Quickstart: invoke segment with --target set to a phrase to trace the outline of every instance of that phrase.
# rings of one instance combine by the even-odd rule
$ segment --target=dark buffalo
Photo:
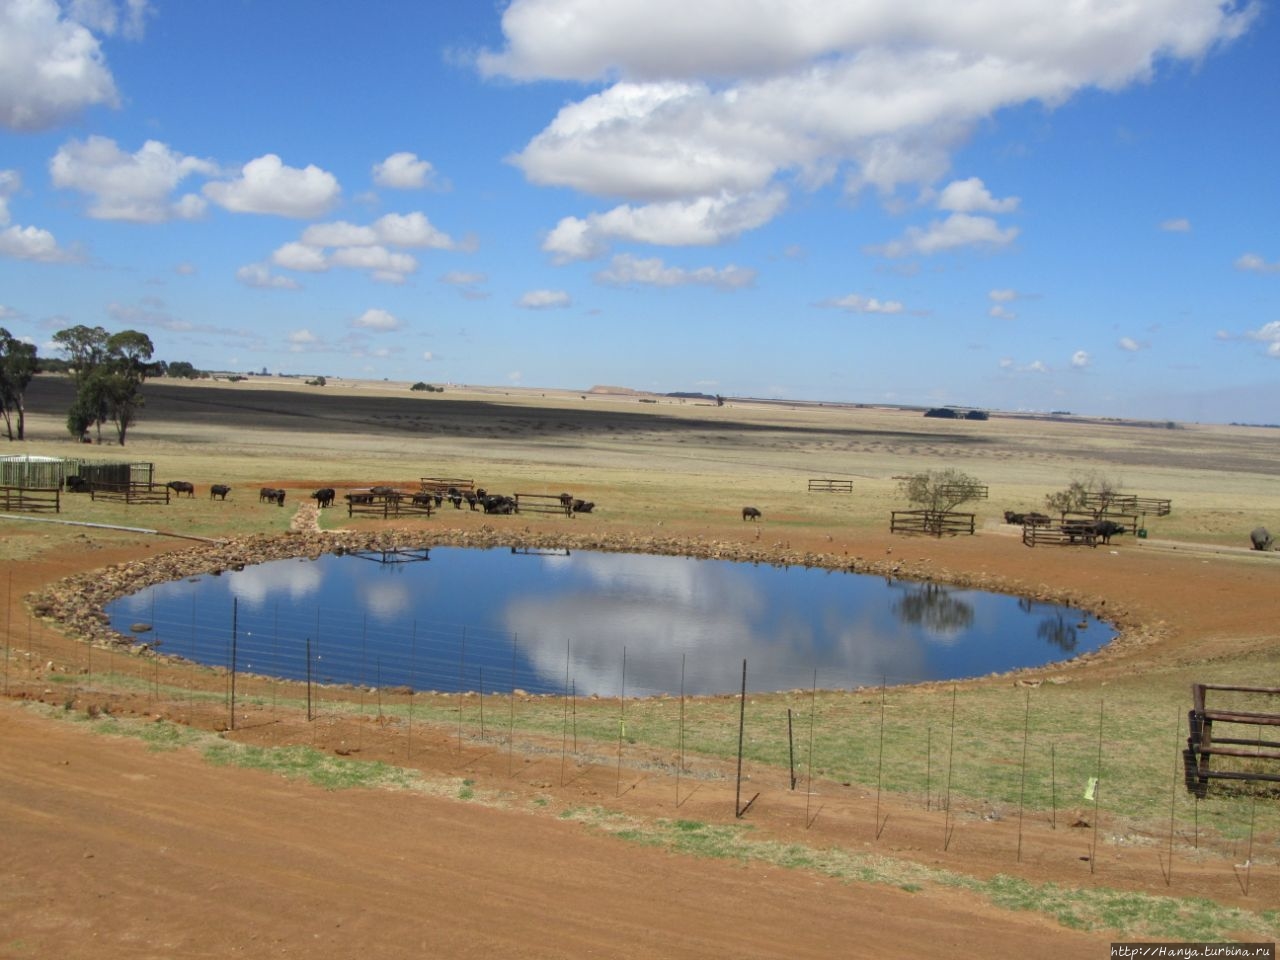
[[[446,493],[449,500],[455,509],[460,509],[463,499],[463,494],[455,487],[449,487]]]
[[[572,505],[572,511],[575,513],[591,513],[596,505],[591,501],[585,501],[581,499],[574,499]]]
[[[484,514],[511,515],[517,512],[517,505],[514,498],[501,495],[486,495],[481,502]]]
[[[468,491],[464,496],[470,510],[475,511],[480,504],[480,500],[476,494]]]
[[[318,507],[322,509],[332,506],[336,498],[336,492],[334,488],[322,488],[315,491],[311,494],[311,498],[316,500]]]
[[[1123,524],[1108,520],[1099,520],[1094,523],[1094,536],[1104,544],[1109,544],[1112,536],[1127,533],[1127,528]]]
[[[1061,528],[1062,533],[1066,535],[1071,542],[1080,542],[1096,547],[1095,521],[1085,520],[1069,520],[1063,522]]]
[[[1026,514],[1007,510],[1004,513],[1004,518],[1006,523],[1016,525],[1023,525],[1026,521]]]
[[[66,489],[70,492],[88,492],[90,489],[90,484],[88,480],[78,475],[67,476],[64,481]]]
[[[281,508],[284,504],[286,492],[282,489],[264,487],[260,489],[260,502],[264,502],[274,503]]]
[[[1251,531],[1250,538],[1252,549],[1260,551],[1267,551],[1272,550],[1273,540],[1272,536],[1265,527],[1260,526]]]
[[[375,496],[381,496],[390,499],[399,499],[400,495],[399,491],[389,486],[381,485],[370,487],[370,493]]]
[[[189,497],[194,497],[194,485],[186,481],[170,481],[165,485],[176,494],[185,494]]]
[[[213,484],[210,488],[210,499],[218,498],[225,501],[227,495],[231,490],[230,486],[222,484]]]
[[[751,520],[755,521],[761,518],[762,514],[760,510],[753,506],[746,506],[742,508],[742,517],[743,521]]]

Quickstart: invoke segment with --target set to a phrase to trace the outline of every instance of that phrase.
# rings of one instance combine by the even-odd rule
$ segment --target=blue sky
[[[879,0],[548,0],[330,3],[253,0],[0,0],[0,325],[52,355],[51,334],[74,324],[146,331],[161,357],[206,368],[584,390],[596,384],[793,399],[957,405],[1210,422],[1280,422],[1280,27],[1273,4],[1203,0],[977,0],[964,4]]]

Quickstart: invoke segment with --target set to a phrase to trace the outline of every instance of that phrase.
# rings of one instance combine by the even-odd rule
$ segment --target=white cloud
[[[1092,359],[1089,353],[1083,350],[1077,350],[1072,354],[1070,363],[1073,368],[1078,369],[1084,369],[1091,365]]]
[[[285,166],[280,157],[274,154],[268,154],[245,163],[238,179],[206,183],[202,191],[208,199],[232,212],[267,214],[303,219],[321,216],[330,209],[340,196],[340,188],[336,177],[312,164],[302,169]]]
[[[737,0],[512,0],[502,12],[503,46],[476,57],[481,73],[524,80],[555,79],[606,85],[567,106],[512,159],[531,182],[637,203],[690,202],[703,197],[739,197],[798,186],[807,190],[841,177],[854,191],[871,184],[887,191],[911,182],[927,187],[946,173],[952,152],[976,124],[1006,108],[1032,103],[1054,106],[1089,88],[1115,90],[1150,79],[1161,60],[1195,61],[1249,29],[1262,7],[1211,0],[1135,0],[1125,5],[1064,5],[1051,0],[930,5],[927,12],[899,0],[754,0],[746,16]],[[950,190],[950,212],[1010,212],[1017,200],[992,198],[979,183]]]
[[[1190,221],[1185,218],[1173,218],[1163,221],[1160,225],[1161,230],[1167,232],[1184,233],[1191,232],[1192,227]]]
[[[485,283],[488,279],[486,274],[479,272],[451,271],[439,277],[442,283],[458,286],[472,286]]]
[[[566,308],[571,304],[571,298],[567,292],[543,289],[526,292],[519,300],[519,306],[530,309]]]
[[[989,309],[988,313],[992,318],[1004,320],[1015,320],[1018,314],[1006,305],[1019,299],[1018,291],[1011,289],[991,289],[988,294],[988,298],[992,301],[992,305]]]
[[[1137,352],[1147,347],[1144,343],[1127,336],[1120,338],[1117,342],[1117,346],[1122,350],[1128,352]]]
[[[660,258],[637,258],[627,253],[614,256],[609,266],[594,276],[599,282],[616,285],[645,285],[665,287],[704,285],[727,289],[736,289],[751,285],[757,273],[753,270],[731,265],[720,269],[709,267],[688,269],[666,265]]]
[[[68,121],[86,107],[100,104],[115,107],[120,103],[115,83],[97,39],[84,24],[63,16],[55,0],[8,0],[0,4],[0,125],[22,132],[45,130]]]
[[[419,263],[412,255],[390,251],[382,246],[341,247],[333,251],[329,258],[330,265],[370,271],[373,279],[391,283],[403,283],[408,275],[416,271]]]
[[[1047,374],[1051,372],[1051,370],[1049,366],[1041,361],[1037,360],[1027,365],[1025,368],[1028,372]]]
[[[1280,321],[1271,321],[1255,331],[1251,331],[1245,334],[1245,338],[1266,344],[1266,352],[1268,356],[1280,358]]]
[[[60,248],[52,232],[31,226],[25,227],[14,225],[0,231],[0,256],[36,262],[59,263],[73,262],[81,259],[77,253]]]
[[[403,322],[387,311],[375,308],[367,310],[352,322],[352,327],[379,332],[387,332],[403,328]]]
[[[857,294],[850,294],[840,298],[826,301],[822,305],[838,308],[852,313],[875,314],[900,314],[906,309],[901,302],[893,300],[882,301],[876,298],[870,298]]]
[[[60,147],[49,163],[50,178],[56,188],[76,190],[92,197],[87,214],[94,219],[155,223],[176,219],[195,219],[205,214],[206,202],[191,193],[174,201],[172,194],[181,181],[192,175],[215,175],[218,167],[210,161],[186,156],[157,141],[149,140],[135,153],[127,154],[109,137],[91,136],[83,141],[72,140]]]
[[[927,228],[908,227],[902,238],[882,245],[867,248],[867,252],[893,258],[918,254],[928,255],[965,247],[978,247],[999,248],[1011,244],[1019,234],[1019,227],[1002,228],[992,218],[955,212],[944,220],[931,222]]]
[[[1017,299],[1019,295],[1016,290],[1010,289],[992,289],[988,294],[989,299],[998,303],[1004,303],[1011,302]]]
[[[1015,211],[1019,207],[1020,199],[1015,197],[998,200],[992,196],[981,179],[975,177],[960,181],[953,181],[944,188],[938,198],[937,205],[939,209],[963,213],[983,212],[988,213],[1007,213]]]
[[[996,303],[989,308],[988,315],[993,318],[1003,320],[1015,320],[1018,314],[1001,303]]]
[[[320,342],[318,337],[305,327],[291,332],[287,336],[287,342],[294,348],[301,348],[314,345]]]
[[[773,190],[766,193],[737,196],[724,194],[714,197],[700,197],[687,202],[674,201],[635,207],[625,204],[604,213],[593,213],[584,219],[565,217],[545,239],[542,248],[559,264],[602,256],[612,242],[619,240],[653,244],[682,246],[715,244],[767,223],[786,203],[784,191]]]
[[[428,185],[434,177],[434,170],[431,163],[421,159],[411,152],[397,152],[387,157],[384,161],[374,164],[372,171],[373,180],[377,185],[394,189],[420,189]]]
[[[300,289],[301,285],[295,280],[288,277],[272,274],[266,264],[250,264],[240,267],[236,272],[236,280],[250,287],[262,289],[284,289],[293,290]]]
[[[1264,273],[1273,273],[1280,272],[1280,262],[1268,262],[1262,257],[1253,253],[1246,253],[1237,259],[1235,263],[1236,268],[1244,271]]]
[[[322,249],[297,242],[288,242],[272,253],[271,258],[272,263],[280,268],[302,272],[322,272],[329,269],[329,263]]]
[[[144,36],[147,16],[152,13],[148,0],[124,0],[123,4],[111,0],[70,0],[68,7],[69,18],[77,21],[95,32],[111,37],[118,33],[131,40],[140,40]]]
[[[430,351],[424,351],[421,356],[421,359],[427,362],[431,362],[435,360],[434,354]]]
[[[388,214],[376,220],[372,227],[380,242],[394,246],[427,248],[448,250],[455,248],[455,242],[446,234],[434,227],[422,212],[414,212],[406,215]]]
[[[373,245],[378,242],[377,232],[371,227],[355,225],[345,221],[337,221],[329,223],[315,224],[307,227],[302,233],[301,243],[313,247],[335,247]]]

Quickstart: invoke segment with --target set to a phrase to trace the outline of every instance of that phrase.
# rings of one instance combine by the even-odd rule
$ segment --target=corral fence
[[[808,482],[808,492],[841,493],[853,493],[853,481],[824,478],[810,478]]]
[[[890,532],[904,534],[921,534],[939,537],[946,535],[973,535],[975,531],[975,514],[950,511],[916,510],[892,511]]]
[[[988,485],[972,484],[947,484],[939,487],[939,493],[945,498],[964,496],[966,500],[971,499],[977,499],[984,500],[989,499],[989,489]]]
[[[451,489],[463,495],[476,492],[474,479],[438,477],[422,477],[420,481],[420,492],[434,495],[438,494],[442,496],[447,495]]]
[[[514,497],[516,504],[515,509],[517,513],[534,513],[557,514],[568,516],[572,516],[572,498],[566,495],[550,494],[515,493]]]
[[[1099,516],[1111,513],[1125,513],[1139,515],[1165,516],[1171,514],[1171,499],[1138,496],[1136,495],[1090,493],[1085,496],[1084,506]]]
[[[28,512],[32,513],[45,512],[60,513],[60,491],[58,487],[0,486],[0,510],[7,512]]]
[[[1076,511],[1067,511],[1061,514],[1061,524],[1087,524],[1099,521],[1110,521],[1121,525],[1127,534],[1136,534],[1140,526],[1138,514],[1103,511],[1095,514]]]
[[[67,487],[69,478],[80,478],[74,486],[86,492],[96,483],[151,483],[154,479],[154,465],[147,462],[120,462],[25,455],[0,457],[0,485],[35,488]]]
[[[433,511],[433,495],[422,491],[415,493],[397,490],[375,492],[371,490],[352,490],[343,495],[348,504],[348,517],[365,516],[376,517],[386,519],[404,516],[430,516]]]
[[[168,485],[150,482],[115,482],[93,481],[89,487],[90,499],[130,503],[169,503],[172,491]]]

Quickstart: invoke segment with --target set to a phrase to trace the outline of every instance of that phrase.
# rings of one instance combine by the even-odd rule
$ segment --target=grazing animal
[[[1034,526],[1046,526],[1051,522],[1051,518],[1044,514],[1036,512],[1029,512],[1024,517],[1024,524],[1028,524]]]
[[[65,477],[65,487],[70,492],[88,492],[90,488],[90,484],[88,480],[78,475]]]
[[[1265,527],[1258,526],[1250,534],[1250,538],[1252,549],[1260,551],[1267,551],[1272,549],[1273,541],[1272,536]]]
[[[382,496],[391,499],[399,499],[399,492],[394,488],[383,485],[378,485],[370,488],[370,493],[375,496]]]
[[[213,484],[210,488],[210,499],[218,498],[225,501],[227,495],[231,490],[230,486],[222,484]]]
[[[595,506],[594,502],[575,499],[572,504],[572,509],[574,513],[591,513]]]
[[[370,493],[364,493],[349,493],[345,495],[346,499],[353,504],[371,504],[374,496]]]
[[[500,495],[486,495],[482,501],[483,512],[487,514],[510,515],[517,512],[516,501],[512,497]]]
[[[479,499],[475,493],[469,492],[465,494],[465,499],[471,511],[475,511],[480,503]]]
[[[1071,520],[1063,522],[1061,527],[1062,533],[1066,535],[1072,543],[1079,541],[1095,547],[1096,543],[1095,522],[1086,520]]]
[[[1104,544],[1109,544],[1113,535],[1122,534],[1127,533],[1125,525],[1109,520],[1100,520],[1095,522],[1093,531],[1096,538],[1100,540]]]
[[[265,502],[274,503],[278,506],[283,507],[286,493],[283,489],[269,488],[264,487],[260,489],[260,502],[267,501]]]
[[[747,506],[742,508],[742,517],[743,521],[752,520],[750,521],[755,521],[761,518],[762,514],[760,510],[753,506]]]
[[[1026,521],[1026,514],[1007,510],[1004,513],[1004,518],[1006,523],[1016,525],[1023,525]]]
[[[194,485],[186,481],[178,481],[170,481],[165,485],[176,494],[185,494],[189,497],[194,497]]]
[[[332,506],[336,497],[336,492],[334,488],[322,488],[315,491],[311,494],[311,498],[317,501],[318,508],[322,509]]]

